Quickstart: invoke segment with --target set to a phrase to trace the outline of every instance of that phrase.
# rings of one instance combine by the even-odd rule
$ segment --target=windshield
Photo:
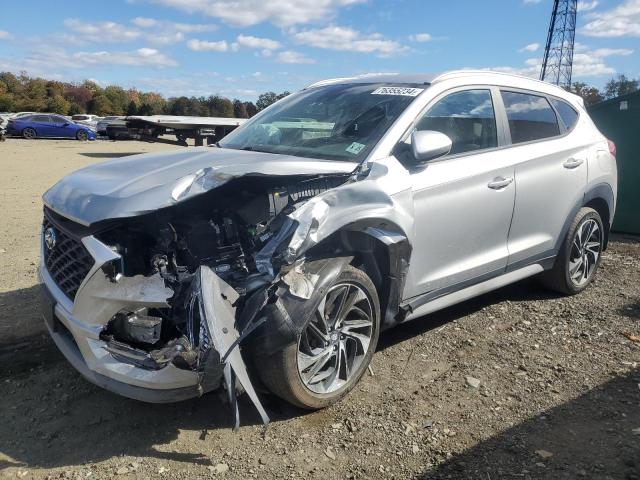
[[[407,107],[424,89],[424,85],[401,85],[373,83],[331,85],[305,90],[289,96],[256,116],[219,142],[220,147],[291,155],[321,159],[362,161],[390,126]]]

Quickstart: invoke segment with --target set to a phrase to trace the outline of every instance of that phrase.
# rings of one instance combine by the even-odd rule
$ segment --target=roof
[[[430,84],[436,76],[435,74],[410,74],[388,73],[378,73],[374,74],[366,74],[357,76],[327,79],[316,82],[306,87],[307,88],[311,88],[325,85],[336,84],[369,83],[388,83],[411,84]]]
[[[323,80],[310,85],[306,88],[335,84],[368,83],[388,83],[434,85],[442,82],[464,78],[470,83],[482,84],[486,83],[515,88],[529,89],[565,98],[570,98],[576,103],[583,106],[582,98],[559,87],[550,83],[524,76],[503,72],[488,70],[474,70],[467,69],[450,71],[440,74],[406,74],[390,73],[368,74],[358,76],[338,78]]]

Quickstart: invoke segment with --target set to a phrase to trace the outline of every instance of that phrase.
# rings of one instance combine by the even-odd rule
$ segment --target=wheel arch
[[[608,245],[609,236],[615,212],[615,204],[613,191],[610,185],[606,184],[598,184],[589,189],[585,194],[582,206],[592,208],[598,212],[602,220],[605,232],[604,238],[603,249],[606,249]]]
[[[348,256],[352,257],[351,264],[365,272],[376,287],[380,301],[381,317],[381,329],[386,329],[398,323],[397,317],[408,270],[412,248],[407,236],[401,227],[386,219],[374,218],[369,218],[346,225],[307,251],[308,256],[325,256],[329,254],[334,255],[338,252],[342,256]]]

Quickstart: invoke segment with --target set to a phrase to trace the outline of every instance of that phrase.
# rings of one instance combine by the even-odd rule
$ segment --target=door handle
[[[563,167],[568,169],[572,169],[576,168],[581,165],[584,161],[583,159],[569,158],[563,163]]]
[[[497,190],[505,188],[513,182],[513,178],[511,177],[507,178],[501,177],[497,177],[489,183],[488,182],[488,187],[491,189]]]

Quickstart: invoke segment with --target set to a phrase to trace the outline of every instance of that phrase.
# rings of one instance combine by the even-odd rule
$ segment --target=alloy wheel
[[[364,359],[369,349],[373,332],[373,308],[370,300],[361,287],[353,283],[341,283],[332,287],[325,295],[299,339],[297,355],[298,372],[303,383],[312,393],[325,394],[334,392],[348,383],[350,379],[359,374]]]
[[[583,285],[590,280],[594,272],[601,253],[602,245],[602,239],[601,230],[596,220],[590,218],[580,225],[577,229],[572,243],[569,264],[569,276],[572,282],[578,287]]]

